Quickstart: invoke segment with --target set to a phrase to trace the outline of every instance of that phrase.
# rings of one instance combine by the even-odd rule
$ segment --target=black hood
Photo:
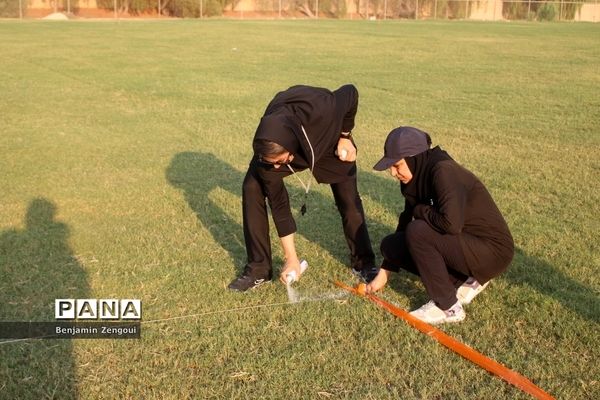
[[[343,114],[336,118],[336,102],[334,94],[327,89],[298,85],[278,93],[268,105],[255,133],[254,140],[259,139],[269,140],[282,146],[294,155],[296,163],[301,164],[305,167],[311,164],[313,155],[315,164],[328,152],[334,153],[341,130]],[[302,130],[302,126],[306,130],[306,137]],[[311,146],[315,154],[311,154]]]
[[[284,147],[285,149],[293,154],[298,154],[300,147],[300,142],[298,136],[299,131],[298,122],[294,123],[292,119],[283,113],[276,113],[274,114],[266,115],[262,117],[255,133],[254,140],[267,140],[278,144]]]

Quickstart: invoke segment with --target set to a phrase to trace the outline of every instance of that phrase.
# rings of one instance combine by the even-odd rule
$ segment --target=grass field
[[[520,373],[559,399],[600,399],[600,34],[600,24],[540,23],[297,21],[181,21],[149,22],[0,22],[0,320],[54,320],[54,298],[141,298],[146,321],[206,313],[200,316],[143,324],[142,340],[37,340],[0,344],[0,399],[188,399],[307,399],[330,398],[367,399],[525,399],[530,397],[466,361],[366,301],[354,297],[289,305],[285,288],[276,282],[249,293],[233,293],[224,289],[245,264],[241,211],[241,182],[251,154],[251,137],[266,104],[276,92],[297,83],[334,88],[349,82],[358,86],[361,96],[355,136],[359,147],[359,182],[374,247],[394,228],[402,203],[397,185],[387,174],[372,171],[389,129],[410,124],[431,132],[433,139],[487,184],[512,229],[517,249],[511,268],[467,309],[467,321],[442,330]],[[311,194],[307,216],[296,214],[302,200],[302,188],[290,179],[288,185],[299,228],[296,247],[312,266],[296,287],[305,297],[335,293],[331,279],[354,282],[346,267],[348,256],[330,189],[321,185]],[[427,298],[421,283],[410,275],[401,273],[380,296],[405,308],[420,306]],[[282,254],[273,235],[277,271]],[[253,305],[257,308],[219,312]]]

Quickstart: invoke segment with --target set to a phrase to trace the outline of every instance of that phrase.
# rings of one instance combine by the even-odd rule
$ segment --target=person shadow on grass
[[[515,246],[515,254],[511,264],[506,272],[495,279],[504,279],[512,285],[531,288],[541,294],[557,301],[564,307],[573,311],[583,318],[596,323],[600,322],[600,299],[597,293],[591,288],[571,278],[550,264],[536,257],[530,256],[521,248]],[[369,198],[383,206],[387,213],[394,215],[396,219],[403,209],[404,201],[401,196],[399,184],[383,173],[364,171],[359,171],[359,177],[361,181],[361,194],[363,198]],[[402,270],[399,274],[394,274],[389,284],[396,291],[410,296],[411,308],[415,308],[429,300],[419,278]],[[378,248],[382,238],[394,232],[396,227],[386,226],[384,232],[376,230],[372,236],[374,250],[380,255]],[[376,228],[383,225],[373,224]],[[489,288],[493,290],[493,281]]]
[[[32,321],[54,321],[54,303],[56,298],[87,298],[89,291],[87,275],[68,245],[69,226],[55,220],[56,206],[46,198],[36,198],[30,202],[26,213],[24,230],[10,229],[0,233],[0,322],[7,321],[27,322]],[[78,398],[76,383],[76,367],[72,353],[72,341],[63,339],[33,339],[9,342],[5,339],[0,339],[0,398],[13,399],[34,399],[49,398],[72,399]]]
[[[185,199],[203,227],[207,229],[219,245],[227,251],[236,268],[235,275],[239,275],[246,263],[246,251],[241,220],[241,201],[242,184],[245,174],[210,153],[196,152],[183,152],[175,155],[166,171],[166,177],[171,185],[183,191]],[[343,235],[341,219],[332,196],[329,198],[315,191],[311,191],[306,201],[308,212],[302,217],[298,211],[304,200],[304,191],[291,185],[289,176],[286,184],[290,198],[290,202],[298,227],[297,235],[305,238],[310,242],[315,243],[344,265],[350,266],[350,253]],[[239,221],[233,218],[225,211],[224,207],[211,198],[211,192],[217,189],[225,190],[236,197],[236,207],[240,214]],[[367,215],[368,230],[383,231],[384,227],[369,220]],[[274,257],[273,264],[275,275],[283,261]],[[274,255],[279,242],[272,241],[272,248]],[[299,258],[311,258],[304,255],[299,253]],[[270,219],[272,234],[274,228]],[[361,176],[360,172],[358,177],[360,185]]]
[[[227,251],[236,269],[234,273],[239,274],[245,264],[246,254],[241,222],[231,217],[210,195],[213,190],[220,189],[227,191],[238,199],[237,207],[241,208],[241,193],[244,174],[210,153],[194,152],[182,152],[174,156],[166,172],[167,179],[171,185],[183,191],[185,199],[201,223],[210,233],[218,244]],[[522,249],[516,248],[514,260],[508,270],[497,279],[505,279],[514,284],[530,287],[539,292],[556,300],[582,317],[597,323],[600,317],[598,296],[588,287],[570,278],[549,264],[537,258],[526,255]],[[347,265],[349,258],[347,246],[341,236],[341,222],[333,200],[317,192],[311,192],[307,200],[308,211],[305,216],[295,215],[299,228],[298,233],[327,251],[342,264]],[[367,198],[383,206],[385,212],[394,215],[394,222],[404,206],[398,183],[383,174],[360,169],[358,173],[359,189],[363,200]],[[428,300],[418,277],[402,272],[390,280],[390,287],[410,297],[413,308]],[[379,259],[379,244],[383,238],[394,231],[395,227],[377,220],[365,209],[366,216],[373,247]],[[303,191],[287,185],[292,209],[297,208],[303,201]],[[273,266],[277,268],[277,259]]]
[[[528,256],[521,248],[516,248],[514,257],[511,266],[501,277],[512,284],[533,288],[537,292],[553,299],[559,303],[565,308],[571,310],[590,322],[600,323],[600,300],[599,293],[591,288],[571,278],[550,264],[536,257]]]

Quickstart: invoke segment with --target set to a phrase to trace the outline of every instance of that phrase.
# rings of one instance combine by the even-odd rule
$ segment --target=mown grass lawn
[[[600,45],[600,25],[580,23],[496,23],[415,21],[181,21],[141,22],[0,22],[0,320],[53,320],[55,298],[141,298],[145,310],[142,340],[36,340],[0,344],[0,399],[219,398],[330,398],[513,399],[530,397],[466,361],[366,301],[352,297],[287,305],[286,289],[277,282],[243,295],[224,289],[246,262],[241,220],[241,182],[251,154],[251,137],[266,105],[276,92],[298,83],[335,88],[348,82],[357,85],[361,96],[355,136],[359,146],[359,182],[374,247],[394,228],[402,203],[397,185],[387,174],[372,171],[388,131],[399,125],[414,125],[430,132],[434,141],[480,177],[494,195],[513,232],[517,249],[512,267],[469,307],[466,322],[441,329],[525,376],[559,399],[600,398],[600,233]],[[297,215],[299,252],[312,265],[296,288],[305,296],[321,296],[337,292],[330,280],[354,282],[346,267],[348,255],[329,187],[320,185],[310,197],[308,215]],[[407,309],[427,301],[422,285],[412,276],[400,274],[380,296]],[[288,185],[296,213],[302,201],[302,189],[290,179]],[[203,315],[160,322],[151,321],[195,314]],[[278,263],[282,256],[273,237]]]

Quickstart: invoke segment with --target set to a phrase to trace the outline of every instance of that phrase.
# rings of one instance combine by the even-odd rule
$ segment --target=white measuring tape
[[[322,295],[300,299],[295,301],[289,301],[277,303],[261,304],[255,305],[221,310],[211,311],[166,318],[150,320],[148,321],[141,321],[140,324],[147,324],[193,318],[202,316],[241,311],[253,309],[263,308],[296,304],[304,302],[316,302],[336,299],[342,297],[349,295],[345,292],[339,291],[341,292],[327,293]],[[0,345],[25,341],[32,340],[37,340],[46,338],[50,338],[54,335],[50,335],[46,336],[15,339],[0,341]]]

